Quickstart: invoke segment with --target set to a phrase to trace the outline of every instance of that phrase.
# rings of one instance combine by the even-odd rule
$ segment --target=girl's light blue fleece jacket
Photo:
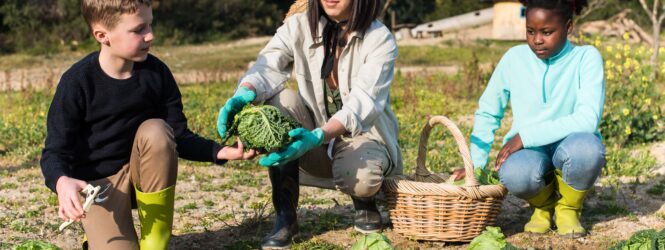
[[[494,138],[507,105],[510,101],[513,116],[512,127],[503,140],[503,145],[519,132],[524,148],[533,148],[553,143],[563,139],[571,133],[580,132],[594,133],[600,138],[598,129],[603,110],[605,88],[603,60],[597,49],[592,46],[574,46],[567,40],[564,48],[557,54],[545,60],[539,59],[526,44],[516,46],[506,52],[496,67],[487,87],[479,101],[479,107],[475,114],[474,128],[471,137],[471,149],[472,159],[475,167],[485,167]]]

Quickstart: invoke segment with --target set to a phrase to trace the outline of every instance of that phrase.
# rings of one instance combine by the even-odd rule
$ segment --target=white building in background
[[[525,9],[523,5],[515,0],[493,0],[493,7],[443,19],[418,25],[410,30],[411,37],[416,38],[440,37],[450,33],[463,32],[473,32],[478,33],[471,36],[475,38],[505,40],[524,40],[526,29]]]

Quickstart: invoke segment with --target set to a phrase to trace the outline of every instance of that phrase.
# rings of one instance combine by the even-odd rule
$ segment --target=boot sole
[[[354,226],[354,230],[361,233],[365,234],[378,233],[382,231],[382,229],[369,230],[365,230],[358,227]]]

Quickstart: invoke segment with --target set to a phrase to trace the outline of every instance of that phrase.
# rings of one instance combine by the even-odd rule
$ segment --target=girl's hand
[[[80,180],[72,178],[65,176],[61,176],[58,180],[56,184],[56,190],[58,197],[59,203],[59,207],[58,211],[59,217],[66,221],[80,221],[80,219],[85,218],[85,213],[83,209],[81,204],[79,192],[85,188],[87,184],[85,181]]]
[[[523,146],[521,138],[519,134],[516,134],[510,141],[505,144],[498,154],[496,160],[494,171],[499,171],[500,168],[504,161],[513,153],[521,149],[523,149]]]
[[[223,159],[230,160],[246,160],[254,158],[259,153],[253,149],[251,149],[246,152],[245,153],[243,145],[239,137],[236,137],[237,142],[235,146],[227,146],[223,148],[217,153],[217,158],[221,160]]]

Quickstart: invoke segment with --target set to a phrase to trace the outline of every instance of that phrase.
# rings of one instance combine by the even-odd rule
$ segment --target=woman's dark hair
[[[366,30],[377,17],[382,7],[382,0],[352,0],[352,14],[350,19],[348,20],[349,24],[348,32],[358,31],[362,31]],[[325,17],[325,12],[319,1],[321,0],[309,0],[308,14],[308,18],[311,34],[313,39],[316,38],[318,31],[318,23],[321,17]]]
[[[527,11],[532,8],[540,8],[555,11],[562,19],[562,21],[566,21],[572,19],[573,15],[579,15],[582,9],[588,5],[588,0],[520,0],[521,3],[527,7]]]

